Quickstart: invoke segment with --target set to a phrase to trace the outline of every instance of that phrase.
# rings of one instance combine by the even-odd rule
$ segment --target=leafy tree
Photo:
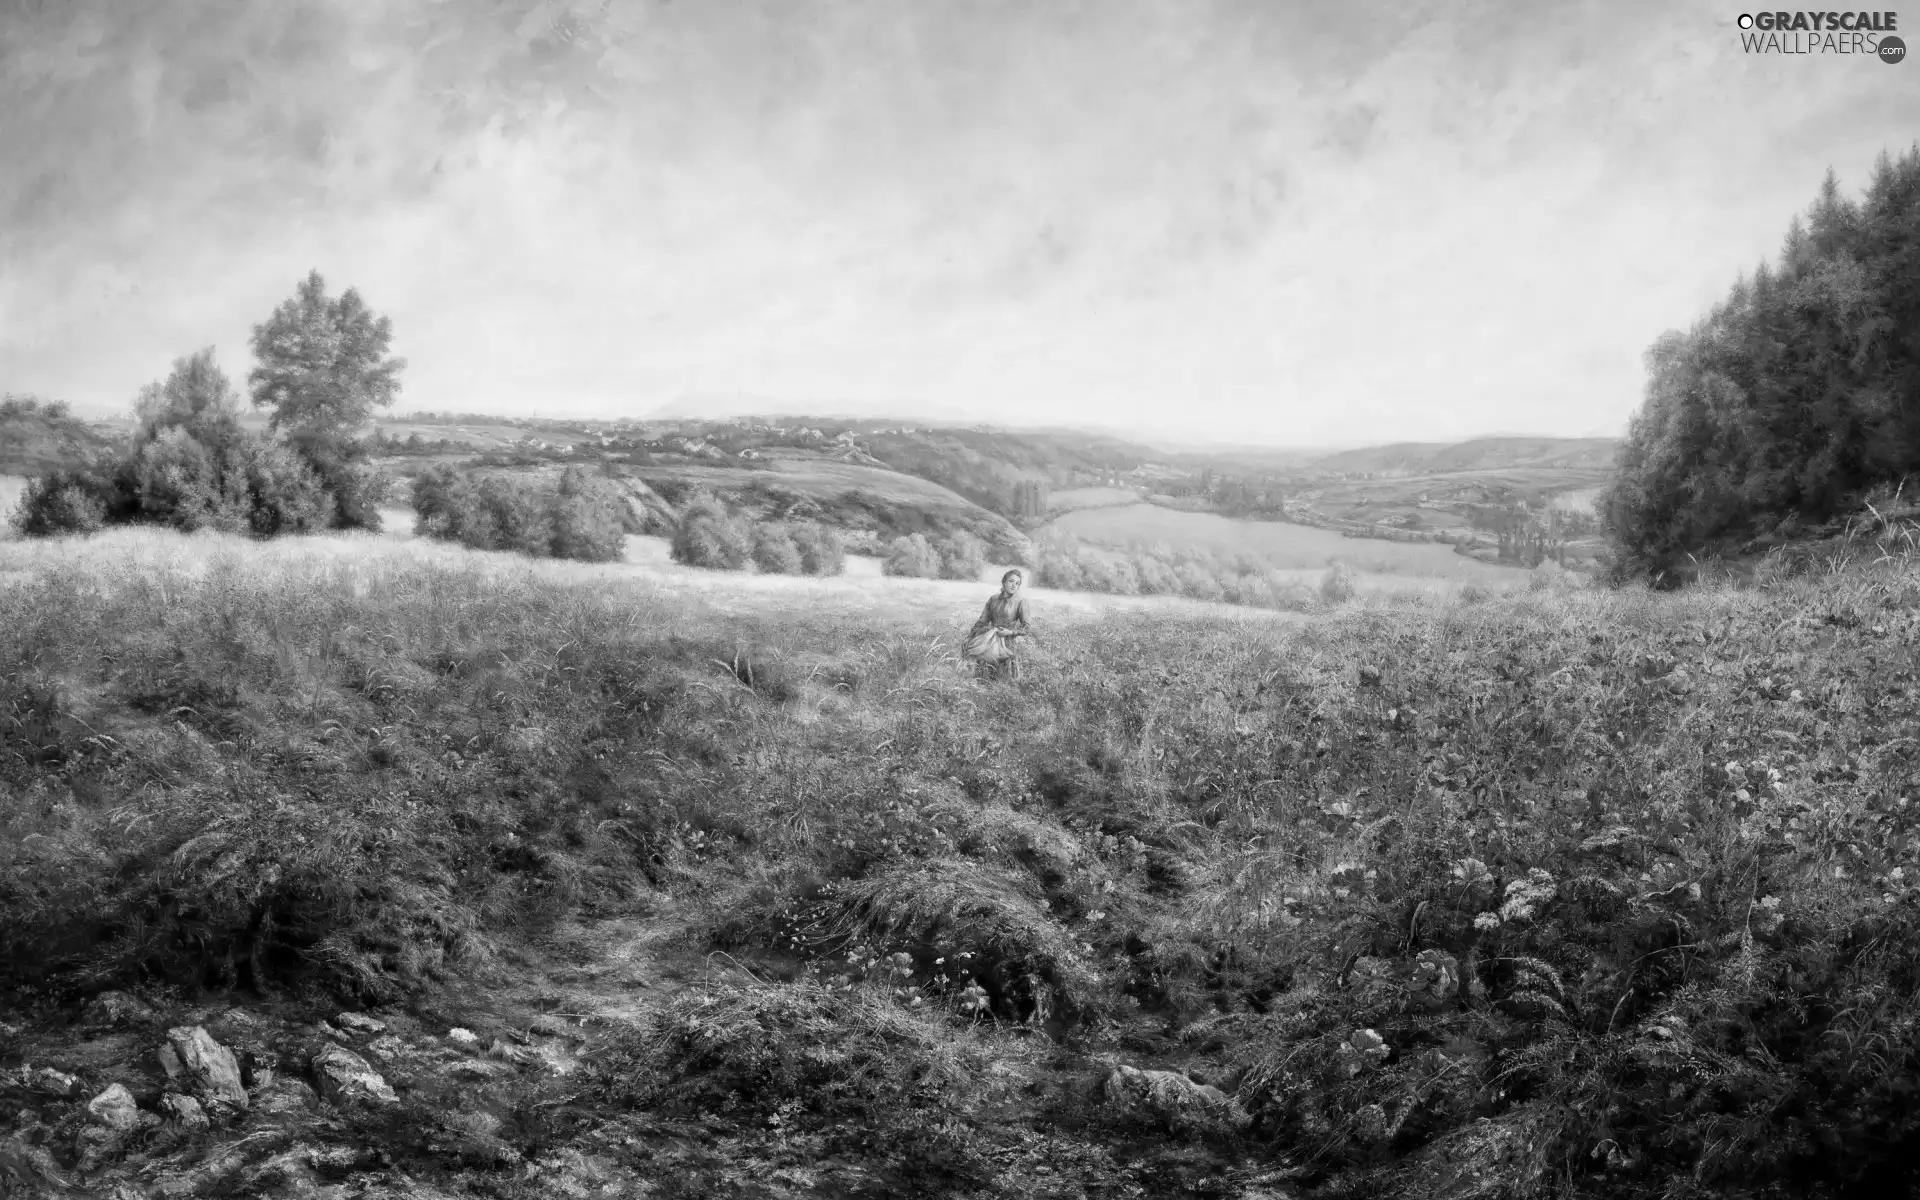
[[[349,442],[366,423],[376,407],[394,403],[405,360],[388,355],[392,336],[390,318],[375,315],[352,287],[336,298],[327,297],[322,276],[314,270],[299,286],[294,297],[282,303],[267,321],[254,327],[251,344],[259,364],[248,375],[253,405],[273,408],[270,428],[285,431],[298,442]]]
[[[135,401],[135,445],[153,442],[171,428],[181,430],[203,446],[218,450],[234,444],[240,439],[240,398],[230,379],[217,364],[212,346],[176,360],[167,379],[144,386]]]

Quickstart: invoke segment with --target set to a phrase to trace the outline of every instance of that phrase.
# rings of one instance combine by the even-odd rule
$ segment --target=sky
[[[238,382],[251,366],[250,333],[311,269],[390,317],[406,370],[397,409],[605,417],[760,408],[1115,429],[1187,441],[1316,446],[1514,434],[1616,436],[1643,397],[1642,351],[1665,329],[1686,327],[1780,244],[1830,168],[1857,195],[1878,156],[1920,138],[1920,65],[1861,56],[1744,54],[1733,4],[1314,0],[192,0],[0,0],[0,390],[68,399],[81,413],[121,412],[177,358],[209,345]]]

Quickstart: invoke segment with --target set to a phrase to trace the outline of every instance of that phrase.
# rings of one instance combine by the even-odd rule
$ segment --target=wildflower
[[[1526,878],[1513,880],[1507,885],[1505,901],[1499,910],[1502,921],[1531,920],[1542,907],[1557,895],[1557,886],[1551,874],[1538,868],[1529,870]]]
[[[1484,912],[1477,915],[1474,920],[1474,927],[1479,930],[1488,931],[1499,928],[1502,922],[1498,914],[1491,912]]]

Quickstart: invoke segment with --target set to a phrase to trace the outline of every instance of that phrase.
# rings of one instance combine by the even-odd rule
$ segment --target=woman
[[[1000,591],[989,599],[982,614],[972,627],[963,648],[963,656],[988,673],[1004,673],[1010,676],[1017,676],[1017,661],[1014,654],[1014,642],[1029,635],[1023,597],[1019,594],[1023,583],[1022,571],[1008,570],[1003,577]]]

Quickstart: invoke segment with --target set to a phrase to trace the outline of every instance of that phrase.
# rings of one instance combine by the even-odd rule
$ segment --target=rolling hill
[[[1553,468],[1589,471],[1611,469],[1621,439],[1607,438],[1486,437],[1457,443],[1400,443],[1342,451],[1311,460],[1306,469],[1316,473],[1372,473],[1402,475],[1435,475],[1474,471],[1494,471],[1521,468]]]

